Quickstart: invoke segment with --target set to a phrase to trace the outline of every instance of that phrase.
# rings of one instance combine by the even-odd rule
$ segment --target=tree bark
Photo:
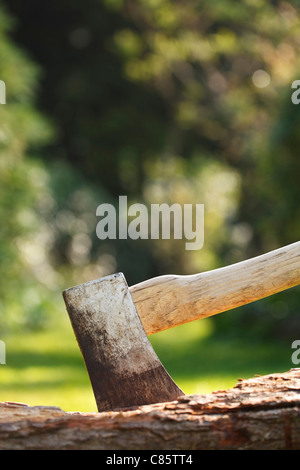
[[[143,406],[128,410],[98,413],[66,412],[57,407],[29,406],[24,404],[9,402],[0,403],[0,449],[13,450],[48,450],[90,450],[238,450],[265,450],[300,449],[300,369],[293,369],[284,373],[276,373],[240,381],[234,388],[205,395],[185,395],[172,402]]]

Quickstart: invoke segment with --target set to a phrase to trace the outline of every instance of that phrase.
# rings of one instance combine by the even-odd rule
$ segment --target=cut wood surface
[[[203,395],[185,395],[175,401],[159,404],[143,406],[130,410],[98,413],[66,412],[57,407],[33,406],[9,402],[0,403],[0,449],[12,450],[35,449],[66,450],[70,449],[129,450],[208,450],[228,449],[259,450],[300,449],[300,369],[292,369],[288,372],[272,374],[240,381],[234,388]]]

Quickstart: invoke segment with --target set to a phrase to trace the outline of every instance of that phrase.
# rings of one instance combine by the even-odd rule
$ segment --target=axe
[[[62,292],[69,317],[83,357],[91,382],[98,410],[103,411],[131,408],[146,404],[172,401],[185,394],[172,379],[158,358],[147,336],[177,325],[214,315],[255,301],[300,284],[300,241],[263,255],[225,267],[194,275],[164,275],[144,281],[129,288],[123,274],[118,273],[73,287]]]

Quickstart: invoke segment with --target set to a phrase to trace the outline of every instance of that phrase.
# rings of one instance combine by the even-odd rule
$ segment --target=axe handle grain
[[[161,276],[139,283],[129,288],[145,330],[148,335],[188,322],[214,315],[258,300],[295,286],[300,283],[300,241],[263,255],[225,267],[199,274],[182,276],[172,275]]]

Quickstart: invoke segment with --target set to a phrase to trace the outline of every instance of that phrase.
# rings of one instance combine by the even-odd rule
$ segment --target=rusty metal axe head
[[[99,411],[113,410],[153,403],[171,401],[184,394],[169,375],[158,358],[149,341],[138,314],[125,279],[122,273],[118,273],[65,290],[63,295],[66,306],[90,379]]]
[[[257,300],[300,284],[300,241],[252,259],[204,273],[182,276],[170,275],[157,277],[128,288],[123,274],[119,273],[66,290],[63,294],[69,315],[90,376],[99,410],[105,410],[173,400],[184,394],[172,380],[160,362],[148,340],[147,335],[184,323],[219,313]]]

